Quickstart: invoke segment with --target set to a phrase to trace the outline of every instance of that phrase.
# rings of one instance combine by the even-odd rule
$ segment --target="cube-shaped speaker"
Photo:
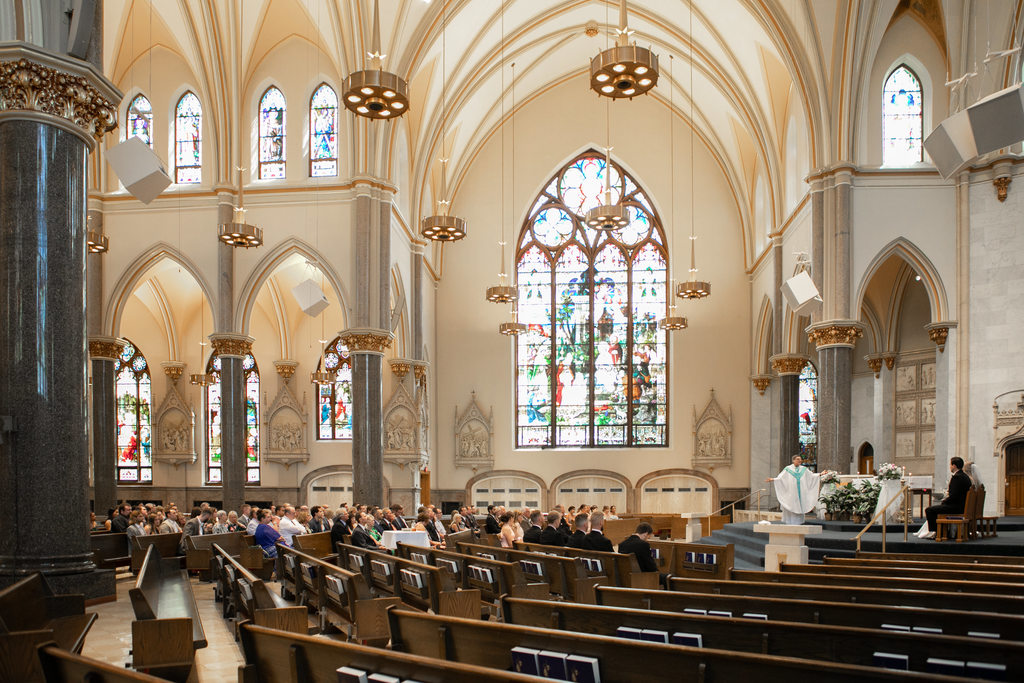
[[[1024,89],[1020,84],[994,93],[971,106],[967,110],[973,132],[978,155],[986,154],[1014,144],[1024,139]]]
[[[328,307],[329,303],[327,298],[324,293],[313,279],[308,279],[295,286],[292,290],[293,295],[304,312],[308,315],[314,317]]]
[[[798,315],[803,315],[816,310],[822,301],[810,275],[806,272],[801,272],[783,283],[781,291],[791,309]]]
[[[172,182],[157,155],[138,137],[132,136],[125,141],[107,150],[106,157],[124,186],[134,196],[146,205],[154,199]]]
[[[940,174],[947,179],[967,166],[978,154],[971,122],[967,110],[963,110],[945,120],[937,126],[924,142],[924,146]]]

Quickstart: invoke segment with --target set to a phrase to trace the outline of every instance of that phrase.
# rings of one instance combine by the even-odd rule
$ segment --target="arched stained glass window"
[[[335,91],[326,84],[321,84],[313,94],[310,104],[310,145],[310,177],[336,176],[338,172],[338,155],[337,122],[338,100]]]
[[[151,103],[145,96],[140,94],[133,98],[128,108],[127,117],[127,137],[138,137],[152,148],[153,144],[152,137],[153,115]]]
[[[613,202],[622,199],[629,209],[631,225],[608,234],[585,227],[581,220],[586,211],[603,202],[605,161],[598,153],[587,152],[560,170],[535,202],[519,238],[517,255],[518,317],[528,328],[517,339],[517,447],[663,446],[667,444],[667,345],[665,333],[657,328],[657,319],[665,313],[667,256],[660,221],[640,187],[613,164],[611,172]]]
[[[334,339],[326,348],[318,364],[317,371],[337,372],[336,382],[326,385],[318,385],[318,440],[343,440],[352,438],[352,388],[351,363],[349,353],[338,337]]]
[[[214,376],[214,382],[207,387],[207,484],[220,484],[222,480],[221,384],[221,357],[212,355],[207,366],[207,373]],[[260,424],[259,405],[259,391],[260,381],[258,367],[252,354],[248,354],[243,360],[243,372],[246,396],[246,446],[247,484],[258,485],[260,480],[259,428]]]
[[[117,439],[117,481],[124,483],[152,483],[152,459],[151,414],[152,404],[151,377],[147,361],[142,353],[129,341],[115,364]]]
[[[798,384],[798,434],[800,453],[806,466],[816,471],[817,459],[817,375],[814,367],[809,361],[804,367],[799,377]],[[792,454],[784,454],[784,459],[788,459]]]
[[[285,179],[285,147],[286,103],[282,92],[275,87],[269,87],[260,100],[259,125],[259,179]]]
[[[923,146],[922,135],[923,125],[922,90],[919,78],[905,65],[900,65],[888,77],[883,88],[882,117],[883,163],[887,166],[911,166],[923,160]]]
[[[201,104],[197,96],[191,92],[186,92],[178,101],[175,112],[175,152],[176,174],[175,182],[181,184],[191,184],[201,182],[202,111]]]

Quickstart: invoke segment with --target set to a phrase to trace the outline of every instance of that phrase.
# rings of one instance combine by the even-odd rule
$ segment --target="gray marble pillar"
[[[352,414],[353,434],[352,455],[353,477],[353,500],[370,505],[384,503],[383,470],[383,352],[391,344],[393,337],[388,331],[365,329],[348,329],[340,333],[343,342],[349,350],[352,357],[352,385],[353,399]]]
[[[221,422],[221,484],[224,509],[239,509],[244,501],[247,475],[247,460],[246,391],[243,367],[244,358],[251,352],[253,339],[242,335],[216,334],[210,336],[214,354],[220,358]]]
[[[818,471],[833,470],[842,473],[849,473],[851,460],[851,382],[852,348],[844,346],[829,346],[819,349],[818,416]]]
[[[770,360],[772,367],[778,375],[776,410],[774,414],[775,429],[779,435],[778,461],[773,463],[777,471],[790,464],[793,456],[800,452],[798,422],[799,375],[807,363],[807,358],[799,354],[776,354]]]
[[[123,342],[117,339],[105,337],[89,337],[89,348],[91,362],[92,398],[90,414],[93,458],[93,490],[94,512],[101,518],[117,503],[116,458],[116,384],[115,369],[116,361],[123,347]]]

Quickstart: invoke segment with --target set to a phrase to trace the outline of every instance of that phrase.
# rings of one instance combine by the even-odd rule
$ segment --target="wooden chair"
[[[996,528],[998,517],[994,516],[988,516],[984,515],[985,488],[983,484],[979,485],[978,500],[976,507],[976,524],[979,536],[980,538],[997,536]]]
[[[961,542],[966,538],[970,538],[970,531],[972,523],[975,518],[975,508],[976,488],[972,487],[967,493],[963,513],[959,515],[939,515],[936,522],[937,526],[935,541],[940,542],[945,540],[948,526],[955,526],[957,530],[956,541]]]

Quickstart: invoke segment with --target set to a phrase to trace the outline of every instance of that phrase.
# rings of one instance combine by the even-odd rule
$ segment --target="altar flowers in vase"
[[[888,503],[884,517],[883,523],[896,521],[903,504],[902,496],[897,497],[902,485],[905,468],[891,463],[885,463],[879,467],[875,479],[881,486],[877,503],[872,514],[876,514]]]

